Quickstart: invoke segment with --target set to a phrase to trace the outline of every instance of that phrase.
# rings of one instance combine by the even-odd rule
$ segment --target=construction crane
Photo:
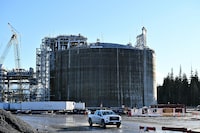
[[[4,64],[3,63],[8,52],[11,46],[12,44],[14,48],[15,61],[15,65],[16,69],[17,69],[19,70],[21,66],[20,61],[20,57],[19,46],[18,37],[18,33],[13,26],[9,23],[8,24],[11,29],[12,35],[7,45],[6,46],[6,47],[3,52],[3,53],[0,58],[0,64]]]
[[[9,82],[7,81],[8,83],[7,92],[8,92],[7,96],[9,100],[9,101],[15,97],[12,96],[17,96],[18,100],[18,101],[22,101],[24,96],[23,95],[22,80],[23,82],[22,75],[22,71],[20,63],[20,59],[19,44],[18,40],[19,34],[15,28],[9,23],[8,24],[9,28],[10,27],[12,33],[11,37],[4,50],[0,58],[0,65],[3,65],[4,59],[5,61],[6,56],[8,53],[11,46],[13,45],[14,50],[15,64],[15,69],[13,69],[13,73],[11,70],[11,72],[7,72],[6,78],[5,80],[9,80]],[[18,89],[14,94],[11,90],[10,92],[10,83],[11,85],[10,80],[12,80],[16,83],[17,83],[19,87],[18,88]]]
[[[16,33],[18,33],[16,29],[9,23],[8,24],[11,29],[12,33],[12,35],[10,41],[11,41],[11,45],[15,46],[14,47],[15,61],[15,65],[16,69],[20,69],[21,68],[20,59],[19,45],[18,38],[18,34]]]
[[[12,43],[12,38],[14,37],[11,37],[11,38],[6,46],[6,47],[3,52],[0,58],[0,64],[3,65],[5,58],[9,50]]]

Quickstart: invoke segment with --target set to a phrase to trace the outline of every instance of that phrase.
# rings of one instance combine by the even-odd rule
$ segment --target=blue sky
[[[79,34],[79,33],[88,38],[88,42],[95,42],[98,37],[103,42],[108,42],[126,44],[130,42],[135,45],[136,36],[141,33],[141,28],[144,26],[147,30],[147,45],[156,51],[156,61],[157,83],[161,84],[163,80],[171,70],[172,67],[175,75],[179,74],[180,65],[182,68],[182,72],[186,73],[188,77],[190,76],[191,68],[200,72],[200,39],[199,35],[200,27],[200,0],[122,0],[43,0],[0,0],[0,52],[2,53],[11,36],[11,32],[7,24],[9,21],[15,28],[20,33],[21,39],[20,51],[21,55],[21,63],[23,68],[28,69],[31,67],[35,68],[36,61],[35,57],[36,53],[36,48],[39,48],[41,43],[41,39],[47,36],[51,36],[51,37],[59,35]],[[15,68],[13,47],[11,48],[4,62],[4,66],[9,69]]]

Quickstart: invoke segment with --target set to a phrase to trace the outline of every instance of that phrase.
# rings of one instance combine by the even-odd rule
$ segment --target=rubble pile
[[[37,133],[37,131],[33,129],[30,125],[26,123],[22,120],[11,114],[11,113],[4,110],[1,110],[0,108],[0,132],[3,133],[19,133],[23,132],[24,133]]]

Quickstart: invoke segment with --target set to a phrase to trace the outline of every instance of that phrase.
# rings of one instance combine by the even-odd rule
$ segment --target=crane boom
[[[6,46],[6,47],[3,52],[3,53],[0,58],[0,64],[4,64],[3,63],[8,52],[12,44],[12,36],[11,38]]]
[[[3,52],[3,53],[0,58],[0,64],[4,64],[3,63],[7,54],[9,50],[11,45],[13,45],[14,49],[15,61],[15,65],[16,69],[19,69],[21,67],[20,60],[19,44],[18,39],[18,33],[13,26],[9,23],[8,24],[11,29],[12,35],[6,47]]]
[[[20,69],[21,66],[20,61],[20,56],[19,47],[18,36],[17,32],[18,33],[16,29],[9,23],[8,22],[9,27],[10,27],[13,34],[11,38],[12,42],[12,43],[14,46],[15,61],[15,65],[16,69]]]
[[[15,70],[14,68],[12,72],[7,72],[6,76],[7,76],[9,80],[10,76],[13,81],[14,78],[16,86],[15,88],[15,91],[8,94],[7,94],[9,98],[14,96],[16,100],[17,97],[19,101],[23,101],[25,99],[23,91],[24,91],[23,84],[23,79],[22,75],[23,73],[23,69],[21,69],[20,60],[19,44],[18,39],[20,37],[19,34],[15,29],[9,22],[8,24],[11,30],[12,34],[8,43],[6,46],[4,51],[3,52],[2,56],[0,58],[0,63],[1,63],[0,65],[4,63],[3,62],[12,44],[14,49],[15,65]],[[7,92],[9,92],[10,92],[10,91],[9,91],[10,87],[8,82]],[[17,86],[17,90],[16,88]]]

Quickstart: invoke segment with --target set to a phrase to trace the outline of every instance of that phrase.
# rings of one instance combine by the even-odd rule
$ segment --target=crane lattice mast
[[[15,65],[16,69],[20,69],[21,68],[20,59],[19,45],[18,38],[18,34],[16,33],[18,33],[13,26],[9,23],[8,24],[11,29],[12,33],[12,34],[11,38],[9,42],[12,44],[9,44],[14,46],[15,61]]]

